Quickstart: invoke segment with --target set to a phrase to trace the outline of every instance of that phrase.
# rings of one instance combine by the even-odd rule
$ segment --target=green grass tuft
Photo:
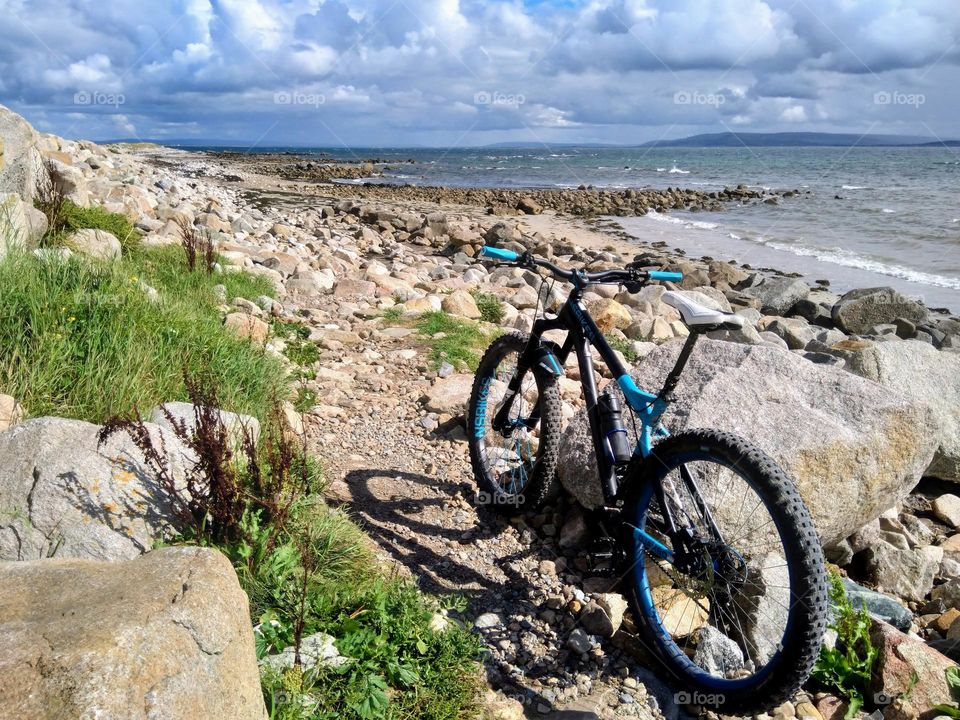
[[[417,330],[430,346],[430,361],[436,367],[447,361],[459,370],[467,369],[475,370],[483,351],[493,338],[493,334],[485,332],[477,323],[452,316],[442,311],[426,312],[417,319]]]
[[[483,320],[495,324],[500,324],[503,320],[505,314],[502,301],[495,294],[482,292],[479,288],[475,288],[472,293]]]
[[[272,396],[282,396],[285,383],[281,364],[250,343],[223,331],[213,286],[222,282],[229,298],[273,293],[267,280],[240,272],[211,276],[187,273],[179,248],[135,248],[112,263],[95,263],[79,257],[42,259],[28,254],[12,254],[0,263],[0,286],[4,295],[0,310],[0,388],[20,399],[30,416],[57,415],[98,422],[136,408],[144,411],[161,402],[187,399],[183,378],[184,368],[195,375],[208,366],[225,404],[235,411],[263,416]],[[151,300],[143,289],[144,283],[158,290],[157,300]]]
[[[399,306],[393,306],[383,310],[381,317],[386,321],[391,323],[400,321],[403,317],[403,308]]]
[[[637,354],[633,349],[630,341],[611,336],[604,336],[610,346],[621,353],[626,361],[631,364],[635,363],[639,356]]]
[[[124,251],[134,247],[142,236],[141,232],[135,228],[126,216],[110,212],[99,206],[83,207],[77,205],[68,199],[65,199],[55,222],[56,226],[51,226],[41,244],[48,247],[62,245],[70,234],[81,229],[98,229],[111,233],[119,240]]]

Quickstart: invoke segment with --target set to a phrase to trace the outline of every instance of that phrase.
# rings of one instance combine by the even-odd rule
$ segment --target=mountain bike
[[[561,438],[561,402],[558,384],[571,353],[575,353],[603,501],[585,515],[599,549],[594,554],[623,584],[643,641],[683,692],[682,700],[729,713],[762,711],[790,698],[808,678],[819,652],[827,620],[827,582],[822,551],[811,517],[792,481],[768,455],[738,436],[721,430],[688,429],[671,436],[662,419],[698,338],[710,330],[734,330],[743,326],[742,316],[708,308],[675,289],[665,290],[660,300],[676,309],[690,332],[657,394],[640,389],[583,304],[585,290],[593,284],[617,284],[634,294],[650,281],[680,282],[683,274],[634,266],[597,272],[562,268],[532,255],[486,246],[481,255],[573,285],[556,314],[537,310],[531,333],[507,333],[494,340],[479,362],[469,402],[467,424],[471,462],[478,486],[495,509],[509,513],[529,511],[544,503],[553,488]],[[598,389],[593,360],[594,349],[615,378],[601,394]],[[567,331],[562,344],[543,338],[551,330]],[[624,414],[633,415],[635,444],[632,448]]]

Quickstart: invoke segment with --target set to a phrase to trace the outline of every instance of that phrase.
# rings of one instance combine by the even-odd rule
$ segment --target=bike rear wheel
[[[520,333],[510,333],[497,338],[486,351],[478,366],[468,406],[467,429],[472,467],[480,490],[476,503],[510,514],[537,508],[548,496],[553,485],[558,455],[561,429],[560,399],[555,376],[539,368],[529,368],[519,379],[519,391],[510,397],[507,391],[509,382],[518,373],[518,362],[528,342],[528,336]],[[510,411],[504,427],[494,429],[494,419],[505,403],[510,403]]]
[[[657,655],[678,686],[682,701],[726,712],[752,712],[772,707],[791,697],[808,678],[820,648],[827,621],[827,584],[823,555],[812,520],[792,482],[768,455],[732,434],[708,430],[690,430],[661,441],[632,474],[631,494],[626,504],[625,544],[631,567],[626,577],[633,607]],[[671,516],[679,533],[667,533],[667,514]],[[650,538],[662,545],[654,548]]]

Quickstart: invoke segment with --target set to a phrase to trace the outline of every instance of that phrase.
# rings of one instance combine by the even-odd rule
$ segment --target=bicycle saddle
[[[687,296],[675,291],[665,291],[661,297],[663,302],[679,311],[685,324],[691,327],[701,327],[705,326],[718,327],[725,329],[737,329],[743,327],[745,319],[739,315],[709,308],[696,302]]]

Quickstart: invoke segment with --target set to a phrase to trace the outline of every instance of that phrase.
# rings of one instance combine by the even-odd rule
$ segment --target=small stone
[[[491,612],[489,613],[485,613],[477,617],[474,623],[474,627],[478,629],[486,629],[495,627],[503,624],[502,618],[496,613]]]
[[[955,529],[960,528],[960,497],[952,494],[945,494],[934,500],[931,507],[934,514],[941,520]]]
[[[571,633],[567,641],[567,646],[576,652],[581,654],[589,652],[593,645],[593,642],[589,635],[581,628],[576,628]]]
[[[442,378],[446,378],[455,373],[455,369],[453,365],[445,361],[439,368],[437,372],[438,377]]]

